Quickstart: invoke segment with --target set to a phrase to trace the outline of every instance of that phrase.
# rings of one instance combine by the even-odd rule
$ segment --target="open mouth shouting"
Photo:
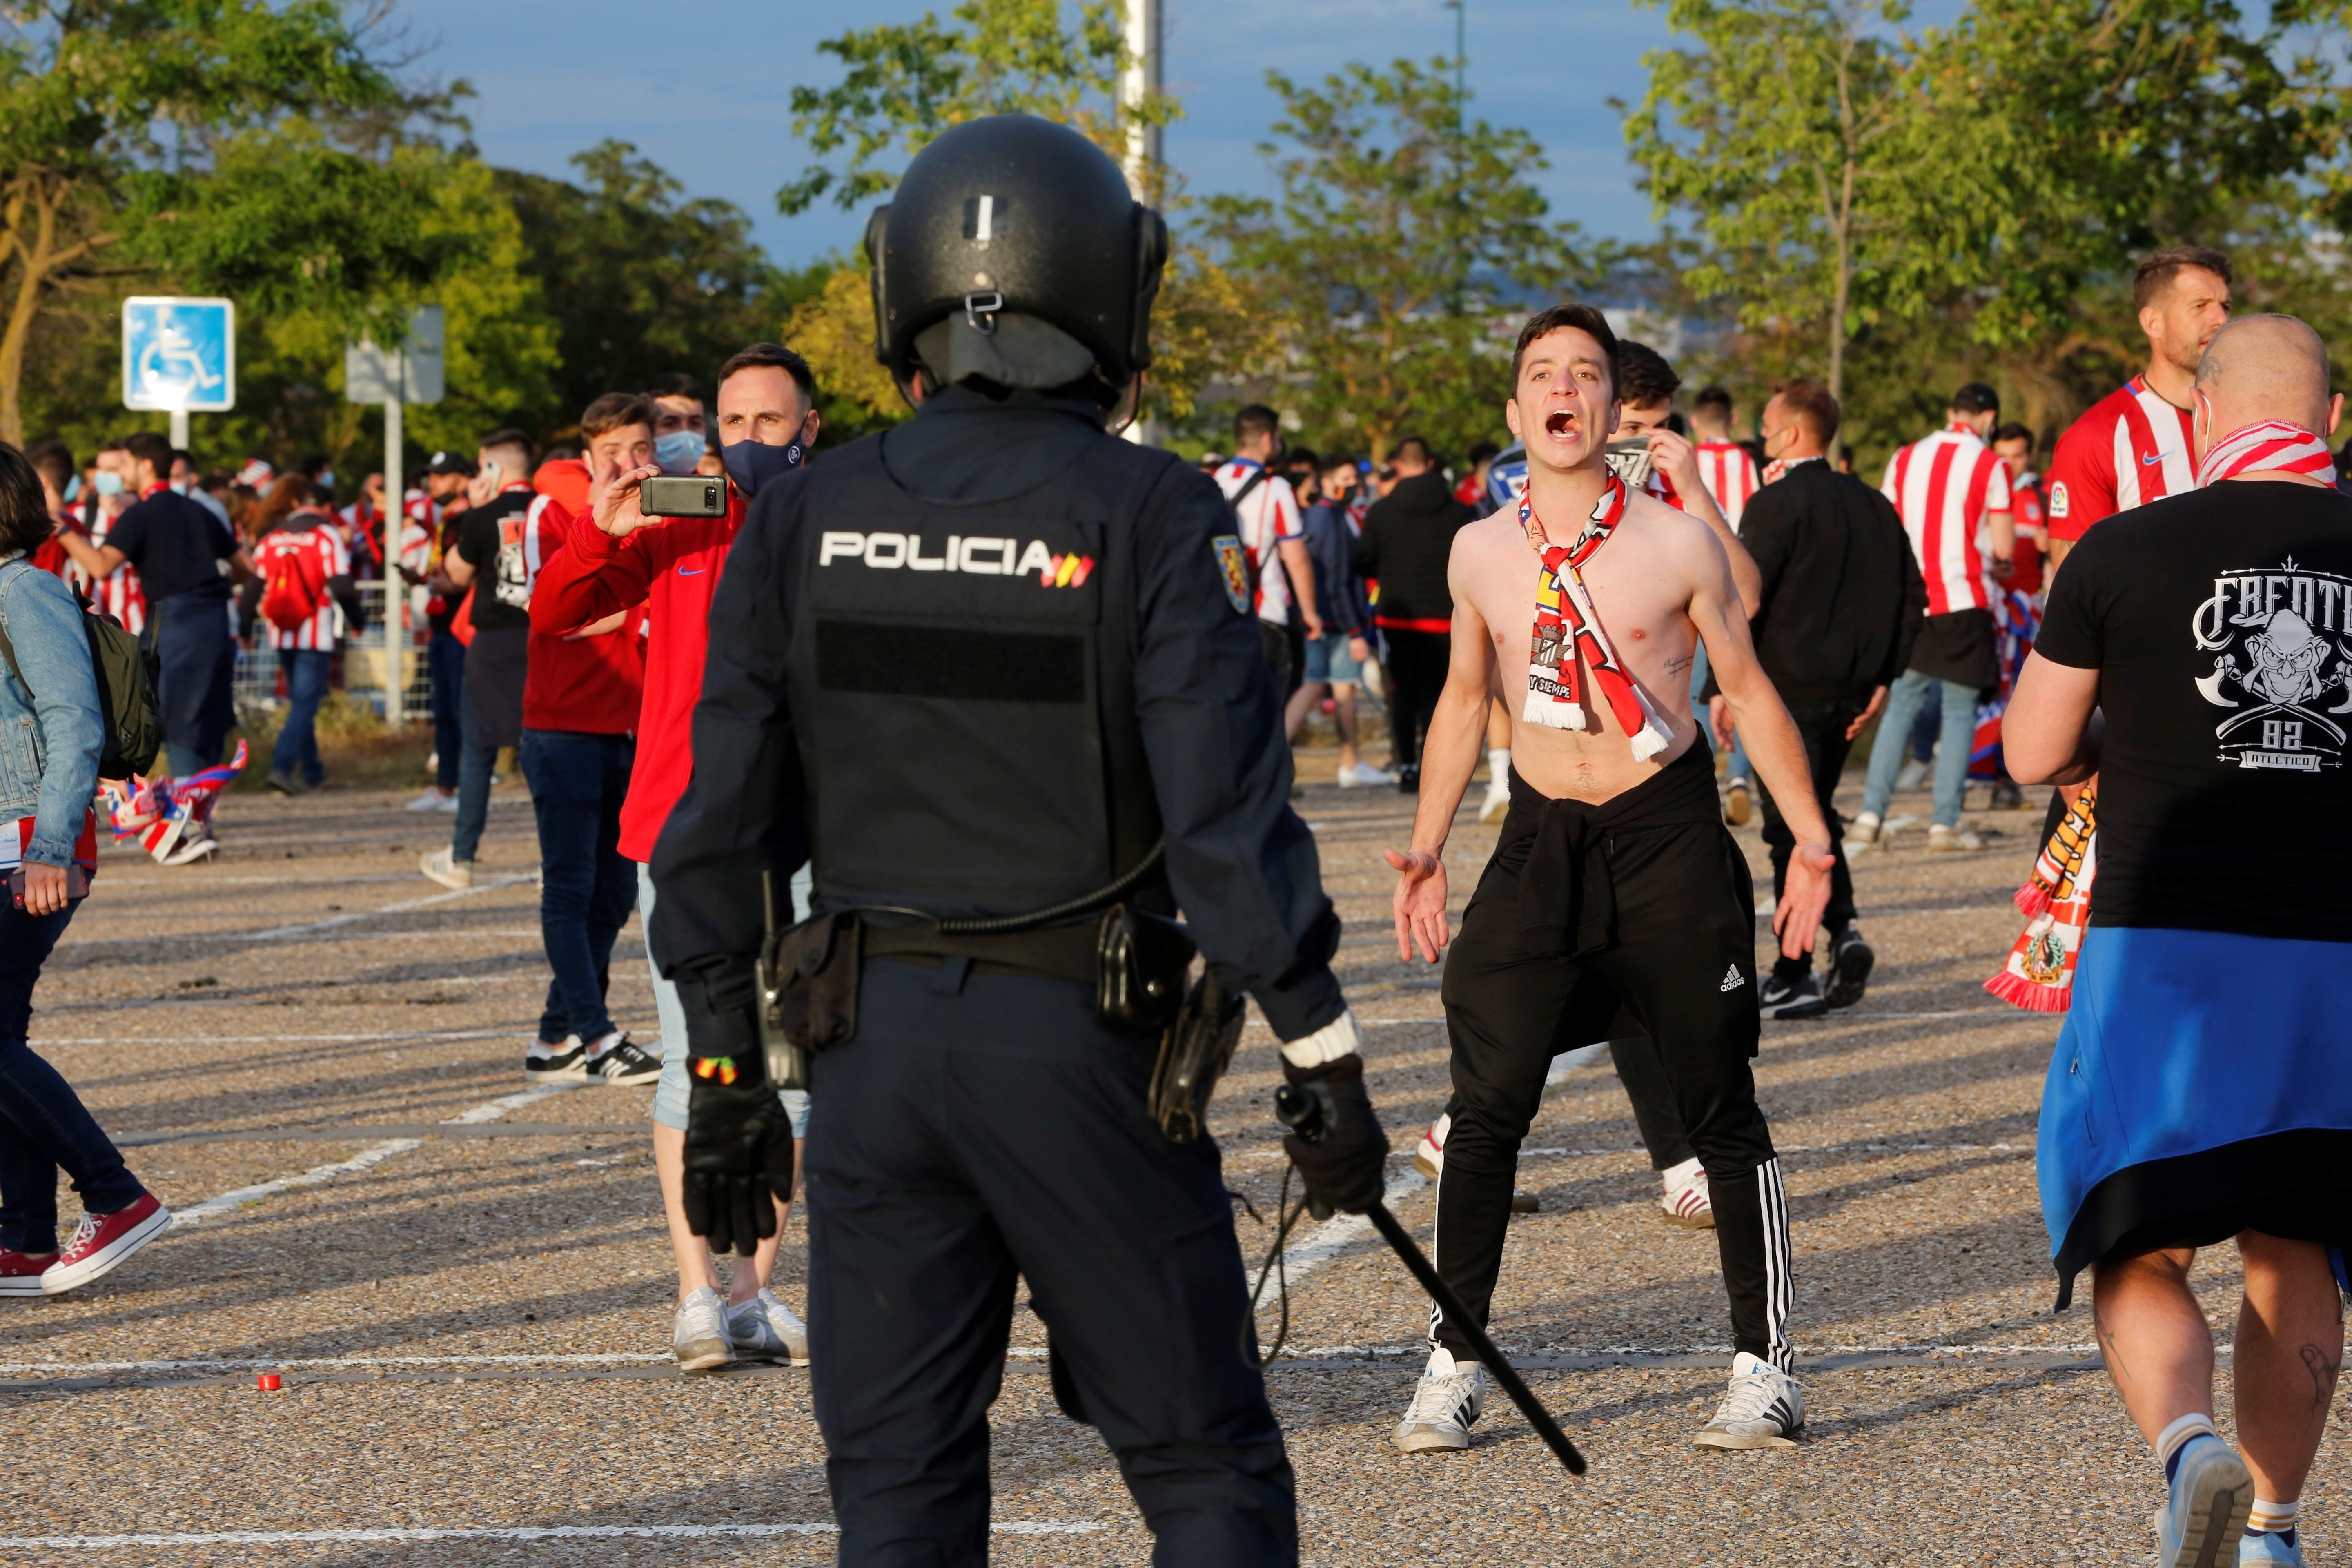
[[[1543,421],[1543,434],[1547,442],[1558,450],[1581,445],[1583,438],[1580,416],[1574,408],[1558,405],[1548,412]]]

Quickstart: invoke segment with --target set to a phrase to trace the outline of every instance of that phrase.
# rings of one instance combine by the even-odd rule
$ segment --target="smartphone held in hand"
[[[728,510],[727,482],[721,476],[686,476],[648,478],[641,484],[639,509],[645,515],[680,518],[717,518],[725,516]]]
[[[79,863],[69,863],[65,868],[67,882],[67,898],[68,902],[77,901],[87,897],[89,891],[89,875]],[[12,907],[23,909],[26,888],[26,869],[22,864],[8,870],[6,881],[8,897]]]

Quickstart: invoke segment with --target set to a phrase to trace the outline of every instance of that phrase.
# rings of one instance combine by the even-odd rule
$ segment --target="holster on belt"
[[[855,1036],[865,927],[856,910],[827,912],[769,935],[756,970],[761,1002],[760,1015],[771,1079],[780,1089],[807,1089],[809,1053],[847,1041]]]

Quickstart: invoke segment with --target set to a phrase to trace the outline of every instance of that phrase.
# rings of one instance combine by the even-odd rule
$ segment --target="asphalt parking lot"
[[[402,813],[399,794],[354,789],[223,802],[216,861],[170,871],[115,849],[41,983],[33,1034],[185,1224],[105,1280],[69,1297],[0,1301],[0,1563],[802,1563],[831,1561],[822,1454],[804,1369],[679,1377],[666,1354],[675,1283],[647,1152],[650,1089],[529,1089],[520,1066],[544,992],[528,802],[501,790],[474,891],[449,895],[414,872],[448,820]],[[2009,1008],[1982,991],[2021,925],[2008,897],[2030,865],[2039,810],[1970,816],[1996,834],[1982,855],[1927,856],[1922,795],[1895,803],[1921,818],[1856,868],[1864,925],[1880,962],[1865,1001],[1824,1020],[1768,1024],[1758,1073],[1789,1184],[1809,1427],[1796,1450],[1707,1454],[1688,1442],[1721,1393],[1727,1334],[1713,1236],[1670,1227],[1606,1057],[1559,1081],[1523,1155],[1519,1184],[1541,1206],[1514,1222],[1493,1328],[1593,1462],[1570,1480],[1507,1403],[1495,1400],[1470,1453],[1402,1458],[1387,1442],[1417,1373],[1425,1304],[1360,1219],[1302,1226],[1290,1248],[1291,1342],[1267,1375],[1297,1469],[1307,1561],[1320,1563],[2145,1563],[2158,1476],[2097,1369],[2086,1309],[2056,1317],[2032,1162],[2036,1102],[2057,1022]],[[1396,962],[1381,847],[1402,841],[1410,800],[1331,785],[1332,755],[1307,752],[1302,801],[1348,929],[1340,958],[1394,1145],[1392,1205],[1427,1240],[1433,1196],[1405,1158],[1446,1095],[1435,972]],[[1140,1563],[1150,1551],[1108,1453],[1053,1405],[1036,1319],[1017,1312],[1004,1394],[994,1413],[998,1560],[1016,1563]],[[1214,1110],[1230,1183],[1269,1217],[1280,1180],[1272,1042],[1254,1026]],[[2331,1439],[2305,1495],[2306,1538],[2327,1562],[2348,1479],[2341,1439]],[[634,921],[614,962],[615,1015],[643,1040],[657,1032]],[[1458,907],[1494,835],[1466,815],[1451,853]],[[2235,1268],[2217,1255],[2198,1277],[2226,1340]],[[804,1300],[805,1235],[796,1213],[777,1275],[787,1300]],[[1270,1233],[1237,1212],[1238,1238],[1255,1268]]]

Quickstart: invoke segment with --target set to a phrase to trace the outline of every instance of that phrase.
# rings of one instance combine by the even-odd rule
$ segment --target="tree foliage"
[[[1131,62],[1121,24],[1121,0],[1077,0],[1074,20],[1060,0],[965,0],[951,14],[961,26],[945,25],[931,12],[911,24],[878,26],[817,44],[849,68],[843,82],[829,88],[794,87],[792,96],[794,130],[823,159],[777,193],[784,213],[799,214],[826,197],[851,210],[892,189],[898,176],[887,164],[919,151],[940,132],[966,121],[991,114],[1024,112],[1071,125],[1117,156],[1123,155],[1129,126],[1163,124],[1177,113],[1173,100],[1155,94],[1124,116],[1118,107],[1119,77]]]
[[[1284,114],[1272,130],[1288,144],[1261,143],[1280,189],[1275,200],[1220,196],[1208,201],[1209,226],[1245,297],[1274,316],[1286,353],[1281,396],[1308,426],[1381,458],[1402,436],[1416,432],[1457,449],[1499,426],[1511,340],[1496,320],[1510,300],[1571,289],[1583,275],[1570,225],[1553,223],[1531,177],[1548,164],[1531,135],[1466,118],[1445,61],[1398,61],[1386,72],[1356,63],[1310,87],[1270,72]]]
[[[348,148],[289,123],[394,114],[415,103],[370,51],[364,21],[339,0],[0,0],[0,439],[21,439],[25,353],[42,314],[133,268],[171,276],[203,258],[201,247],[176,242],[198,228],[215,238],[243,226],[295,239],[293,249],[271,257],[247,250],[240,259],[278,296],[366,320],[377,306],[350,288],[377,277],[418,280],[450,259],[449,252],[405,253],[399,231],[373,223],[367,208],[294,211],[288,185],[314,202],[353,193],[383,196],[388,179]],[[337,250],[321,250],[316,231],[342,219],[352,229]],[[206,193],[201,215],[187,207],[199,176],[227,176]]]

